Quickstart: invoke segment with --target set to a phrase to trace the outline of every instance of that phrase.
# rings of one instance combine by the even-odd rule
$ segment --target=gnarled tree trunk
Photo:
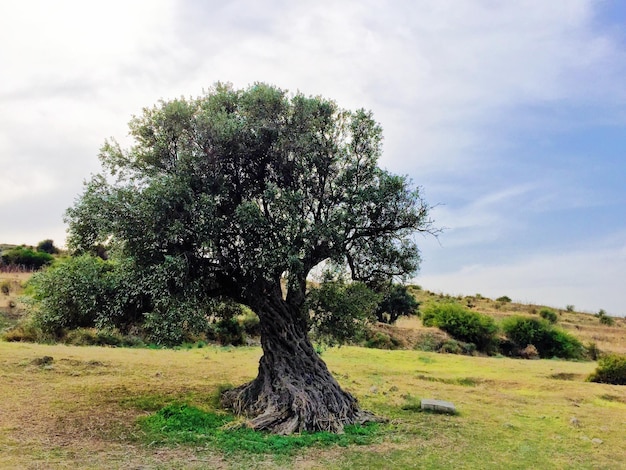
[[[359,409],[356,399],[341,388],[313,347],[307,336],[306,322],[301,318],[300,313],[281,298],[270,298],[256,307],[260,319],[262,348],[264,353],[260,360],[258,377],[251,382],[226,392],[222,396],[222,405],[250,418],[249,424],[252,428],[280,434],[290,434],[303,431],[327,431],[341,433],[345,425],[379,420],[373,414]]]

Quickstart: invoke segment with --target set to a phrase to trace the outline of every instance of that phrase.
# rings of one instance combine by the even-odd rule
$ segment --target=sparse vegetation
[[[509,303],[512,301],[511,298],[505,295],[497,298],[496,301],[504,303]]]
[[[601,324],[609,326],[613,326],[615,323],[614,319],[610,316],[606,314],[605,310],[601,309],[600,310],[597,315]]]

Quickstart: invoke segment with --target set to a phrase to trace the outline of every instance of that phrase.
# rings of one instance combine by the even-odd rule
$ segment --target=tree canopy
[[[92,251],[101,246],[127,261],[144,278],[140,285],[149,288],[152,279],[160,292],[147,315],[173,315],[178,307],[218,297],[228,298],[250,307],[259,316],[263,351],[256,380],[223,394],[224,405],[251,418],[252,427],[283,433],[323,429],[340,432],[344,425],[369,419],[350,394],[341,389],[314,350],[307,336],[306,281],[311,271],[325,261],[348,267],[352,280],[371,284],[416,273],[420,259],[414,233],[434,231],[425,200],[406,177],[395,175],[378,166],[383,131],[368,110],[345,111],[330,100],[286,92],[260,82],[241,91],[220,83],[198,98],[162,101],[131,120],[130,132],[135,144],[124,150],[114,139],[106,142],[99,155],[104,169],[87,183],[84,192],[67,214],[70,229],[69,246],[76,253]],[[280,281],[286,279],[284,292]]]

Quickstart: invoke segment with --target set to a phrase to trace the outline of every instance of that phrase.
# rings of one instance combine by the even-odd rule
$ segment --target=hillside
[[[490,316],[498,322],[510,315],[526,315],[537,316],[541,309],[549,308],[558,314],[557,325],[575,336],[586,345],[593,343],[603,352],[626,353],[626,318],[613,317],[614,324],[610,326],[602,324],[597,316],[587,313],[557,309],[541,305],[524,304],[493,300],[479,295],[454,298],[444,294],[437,294],[411,286],[410,291],[420,303],[422,309],[432,302],[444,300],[453,300],[470,309]],[[29,273],[0,273],[0,329],[15,324],[24,313],[23,307],[20,302],[24,282],[33,274]],[[400,341],[398,347],[402,349],[420,349],[420,343],[437,338],[445,339],[447,335],[436,328],[425,328],[418,317],[403,317],[393,326],[379,324],[374,328]]]
[[[491,316],[498,322],[507,317],[514,315],[524,315],[537,316],[542,309],[550,309],[556,313],[558,319],[556,325],[571,333],[585,344],[594,343],[602,352],[609,352],[626,353],[626,318],[620,317],[612,317],[614,324],[610,326],[602,324],[596,315],[564,309],[559,309],[545,305],[525,304],[493,300],[479,295],[464,297],[453,297],[443,294],[438,294],[424,290],[413,288],[411,292],[421,304],[421,308],[425,307],[431,302],[443,300],[453,300],[467,307],[471,310]],[[418,318],[401,318],[391,330],[395,331],[405,339],[410,349],[424,332],[432,332],[432,328],[424,328]]]

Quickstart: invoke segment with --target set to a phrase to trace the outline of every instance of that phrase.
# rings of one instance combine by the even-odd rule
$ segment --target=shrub
[[[554,324],[556,323],[558,319],[557,315],[553,310],[545,308],[544,308],[539,311],[539,315],[544,319],[548,321],[549,323]]]
[[[39,269],[44,266],[51,264],[54,258],[51,254],[43,252],[37,252],[30,248],[23,246],[18,246],[7,251],[2,254],[1,259],[3,264],[18,266],[33,270]]]
[[[488,352],[492,351],[495,345],[498,328],[494,321],[491,317],[475,312],[470,311],[456,303],[447,302],[445,303],[431,304],[424,312],[422,317],[424,326],[435,326],[445,331],[456,339],[468,343],[473,343],[478,350]]]
[[[307,307],[311,313],[310,322],[310,327],[316,340],[331,346],[352,341],[357,342],[362,340],[365,335],[368,321],[372,318],[379,301],[379,296],[364,284],[359,282],[347,282],[341,279],[327,279],[317,288],[311,290],[308,295]]]
[[[505,295],[506,296],[502,296],[496,299],[496,301],[506,303],[510,303],[512,301],[511,298]]]
[[[387,349],[392,350],[397,349],[402,346],[402,342],[397,338],[392,335],[379,331],[368,330],[366,333],[365,347],[369,348],[382,349]]]
[[[60,334],[61,330],[82,327],[93,327],[101,313],[112,309],[111,301],[113,294],[108,273],[112,272],[113,266],[99,259],[85,255],[75,258],[70,258],[56,264],[45,271],[34,275],[27,284],[27,292],[31,294],[30,308],[34,315],[35,323],[46,333]]]
[[[41,241],[37,246],[37,251],[40,252],[51,254],[57,254],[59,253],[59,249],[55,246],[53,240],[49,239],[48,239]]]
[[[604,383],[616,385],[626,385],[626,355],[616,354],[610,354],[600,358],[596,371],[589,376],[587,380],[593,382]]]
[[[559,357],[569,359],[580,359],[584,357],[585,353],[585,349],[580,341],[568,333],[564,331],[554,327],[546,320],[528,317],[516,316],[505,319],[502,325],[504,331],[507,336],[520,350],[525,348],[529,345],[535,346],[541,358]]]
[[[599,320],[601,324],[609,326],[613,326],[614,324],[615,323],[613,318],[609,316],[601,316]]]
[[[245,307],[241,310],[245,311],[239,320],[241,325],[245,333],[249,336],[260,336],[260,321],[257,315],[253,311]]]
[[[214,330],[217,340],[224,346],[231,345],[235,346],[245,344],[245,335],[243,326],[234,318],[221,318],[216,324]]]
[[[569,303],[566,307],[566,311],[572,313],[570,312],[574,312],[575,308],[575,306],[570,304]]]
[[[614,324],[614,319],[606,314],[606,312],[602,309],[598,312],[597,317],[598,317],[601,324],[609,326],[613,326]]]
[[[438,351],[447,339],[446,333],[439,331],[428,331],[419,337],[414,346],[414,349],[424,351],[430,352],[434,352]]]

